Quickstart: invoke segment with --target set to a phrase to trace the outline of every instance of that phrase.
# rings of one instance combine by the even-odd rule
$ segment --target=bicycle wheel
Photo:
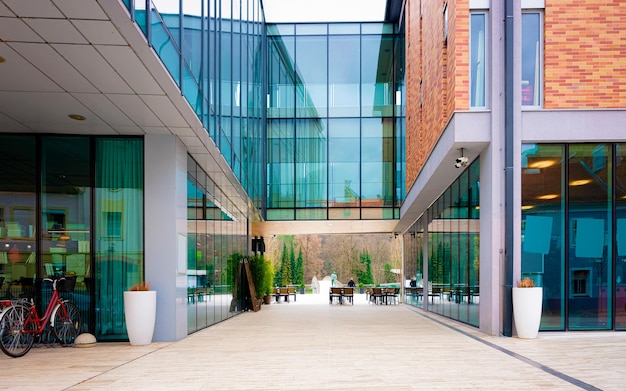
[[[18,304],[9,307],[3,312],[0,321],[0,349],[6,354],[11,357],[20,357],[24,355],[30,350],[33,345],[37,328],[35,322],[29,320],[30,307]]]
[[[80,313],[78,307],[74,304],[70,302],[64,302],[58,305],[53,315],[53,328],[57,339],[61,346],[72,346],[80,330]]]

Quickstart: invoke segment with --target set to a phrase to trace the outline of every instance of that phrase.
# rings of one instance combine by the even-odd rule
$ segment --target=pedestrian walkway
[[[328,305],[328,298],[321,295],[298,295],[297,301],[263,306],[260,312],[247,312],[194,334],[176,343],[153,343],[147,346],[131,346],[127,343],[99,343],[93,348],[35,348],[24,357],[17,359],[0,356],[0,390],[273,390],[546,390],[624,390],[626,386],[626,367],[623,362],[626,349],[626,333],[613,332],[599,333],[542,333],[534,340],[486,336],[475,329],[407,305],[369,305],[362,295],[356,295],[355,305]]]

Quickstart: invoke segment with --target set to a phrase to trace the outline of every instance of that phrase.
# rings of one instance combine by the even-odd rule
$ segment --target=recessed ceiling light
[[[532,205],[524,205],[520,208],[523,210],[528,210],[534,208],[534,206]]]
[[[83,116],[78,114],[70,114],[67,116],[71,119],[78,121],[82,121],[86,120],[86,117]]]
[[[569,185],[572,186],[582,186],[591,183],[591,180],[589,179],[583,179],[581,180],[575,180],[570,182]]]
[[[546,168],[551,166],[555,164],[555,161],[553,160],[539,160],[541,161],[537,161],[530,164],[529,165],[530,168]]]
[[[559,197],[559,195],[557,194],[548,194],[546,195],[538,196],[537,199],[546,200],[551,200]]]

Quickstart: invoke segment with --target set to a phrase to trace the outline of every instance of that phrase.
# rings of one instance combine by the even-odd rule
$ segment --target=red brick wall
[[[546,2],[544,36],[545,40],[544,47],[544,109],[591,108],[626,108],[626,0],[562,0]]]
[[[443,13],[445,0],[408,0],[405,6],[406,18],[407,50],[407,149],[406,156],[407,178],[407,188],[414,182],[450,118],[455,110],[467,110],[469,106],[469,0],[448,0],[448,41],[444,44],[444,34]],[[420,107],[420,78],[422,82],[422,107]],[[422,16],[420,20],[420,7]]]

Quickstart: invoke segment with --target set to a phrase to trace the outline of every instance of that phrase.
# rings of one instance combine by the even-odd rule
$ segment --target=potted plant
[[[364,284],[361,282],[359,282],[358,285],[359,290],[359,294],[363,294],[364,292]]]
[[[513,312],[515,325],[518,337],[528,339],[536,338],[539,330],[542,309],[543,291],[541,287],[535,287],[534,281],[530,278],[526,277],[518,282],[517,287],[513,287],[512,295],[513,301]]]
[[[127,332],[129,339],[131,345],[147,345],[151,343],[154,331],[156,316],[156,291],[150,290],[151,286],[149,282],[140,282],[123,292],[124,304],[124,310]]]
[[[300,294],[305,294],[305,289],[306,287],[304,283],[301,283],[299,286],[300,290]]]
[[[272,291],[273,269],[271,261],[262,255],[253,255],[249,260],[252,277],[256,292],[255,291],[256,299],[262,299],[265,304],[271,304],[272,295],[271,297]]]

